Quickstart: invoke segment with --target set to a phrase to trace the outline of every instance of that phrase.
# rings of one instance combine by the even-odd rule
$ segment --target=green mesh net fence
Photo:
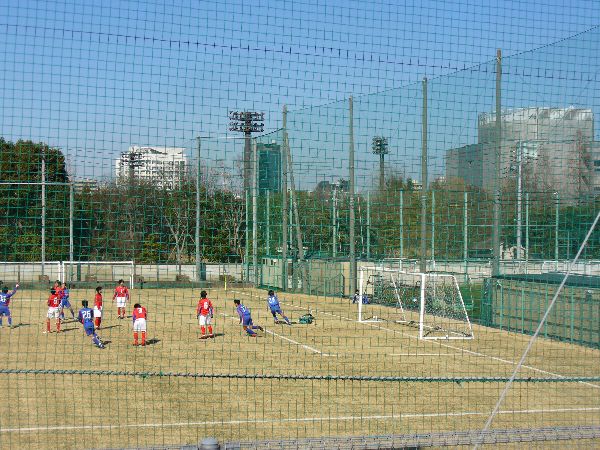
[[[0,354],[0,380],[6,388],[0,411],[1,448],[72,448],[177,447],[213,436],[226,448],[453,446],[545,441],[540,445],[597,446],[600,441],[600,234],[595,227],[600,203],[600,140],[596,125],[600,111],[600,8],[592,3],[515,2],[497,7],[444,0],[430,4],[280,2],[208,2],[167,5],[151,2],[42,2],[0,5]]]

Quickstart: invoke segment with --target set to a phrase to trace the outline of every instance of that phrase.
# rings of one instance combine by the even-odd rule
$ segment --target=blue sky
[[[418,124],[416,91],[423,76],[431,78],[432,94],[451,107],[453,114],[438,112],[437,120],[447,124],[444,134],[435,135],[441,148],[472,142],[477,114],[490,106],[489,82],[493,82],[493,63],[481,64],[493,60],[497,47],[507,57],[555,42],[600,25],[600,4],[592,1],[506,1],[486,2],[464,1],[401,2],[369,1],[186,1],[175,4],[139,1],[0,1],[0,86],[0,134],[9,140],[30,139],[59,147],[67,154],[71,172],[80,177],[104,177],[112,175],[114,158],[133,144],[192,146],[196,135],[226,136],[229,109],[252,109],[266,112],[266,132],[281,127],[281,107],[287,103],[291,120],[310,138],[317,128],[323,142],[344,143],[345,104],[311,110],[311,115],[293,112],[356,96],[365,135],[357,157],[369,162],[368,135],[378,130],[391,135],[413,136]],[[535,101],[560,106],[577,103],[596,108],[599,99],[587,94],[596,84],[598,32],[591,32],[587,38],[575,39],[575,45],[505,60],[513,75],[506,85],[506,105],[517,107]],[[212,160],[226,160],[239,150],[236,141],[208,141],[204,154]],[[391,158],[414,166],[411,138],[396,149]],[[309,167],[311,148],[321,145],[304,143],[300,156],[307,156],[305,171],[316,179],[326,174]],[[342,159],[333,152],[323,158],[343,168]],[[440,76],[473,66],[477,69],[445,78]],[[396,108],[402,116],[400,124],[388,116]],[[584,57],[590,60],[585,68],[580,63]]]

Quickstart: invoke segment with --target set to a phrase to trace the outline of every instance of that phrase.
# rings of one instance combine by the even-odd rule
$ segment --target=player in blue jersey
[[[257,329],[263,332],[263,328],[261,326],[253,325],[250,309],[245,306],[246,305],[241,304],[240,300],[236,299],[235,298],[234,303],[236,306],[236,311],[240,319],[240,322],[243,326],[244,331],[251,337],[256,337],[257,335],[254,330]]]
[[[78,321],[83,324],[84,330],[87,336],[91,336],[92,342],[99,348],[103,348],[105,347],[98,335],[95,333],[94,324],[93,310],[88,307],[88,301],[83,299],[82,303],[82,307],[79,311],[78,316]]]
[[[61,308],[60,319],[63,320],[65,319],[64,312],[65,308],[67,308],[71,311],[72,319],[75,319],[75,314],[69,300],[70,290],[70,286],[63,282],[61,288]]]
[[[19,284],[16,284],[14,289],[10,293],[8,287],[4,286],[0,295],[0,327],[2,327],[3,316],[8,316],[8,324],[11,329],[12,327],[12,318],[9,306],[11,298],[17,291],[19,287]]]
[[[273,290],[269,290],[268,293],[267,304],[276,324],[278,323],[277,314],[283,317],[283,318],[288,325],[292,325],[290,321],[284,314],[280,306],[278,298],[275,294]]]

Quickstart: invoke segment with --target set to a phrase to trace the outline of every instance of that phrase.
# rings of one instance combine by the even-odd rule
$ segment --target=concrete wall
[[[58,280],[68,279],[70,268],[68,262],[47,262],[42,272],[42,264],[38,263],[0,263],[0,280],[6,283],[21,282],[38,282],[42,273],[47,276],[49,280]],[[90,265],[73,263],[73,280],[86,281],[86,275],[95,275],[98,281],[115,281],[121,278],[129,280],[131,271],[130,265]],[[175,281],[178,273],[178,265],[147,265],[136,265],[136,276],[144,277],[144,282],[160,282]],[[242,264],[206,264],[206,281],[217,281],[225,275],[239,281],[242,277]],[[182,265],[181,274],[189,277],[191,281],[196,281],[196,265]]]

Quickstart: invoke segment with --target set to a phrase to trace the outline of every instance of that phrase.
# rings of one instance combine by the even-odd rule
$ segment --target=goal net
[[[122,278],[132,289],[134,286],[134,265],[133,261],[76,261],[72,262],[66,261],[62,263],[61,279],[68,281],[86,282],[95,283],[115,283]]]
[[[390,321],[418,327],[420,339],[473,339],[472,328],[456,277],[450,274],[430,273],[406,273],[391,269],[373,267],[361,269],[359,277],[358,314],[359,322]]]

